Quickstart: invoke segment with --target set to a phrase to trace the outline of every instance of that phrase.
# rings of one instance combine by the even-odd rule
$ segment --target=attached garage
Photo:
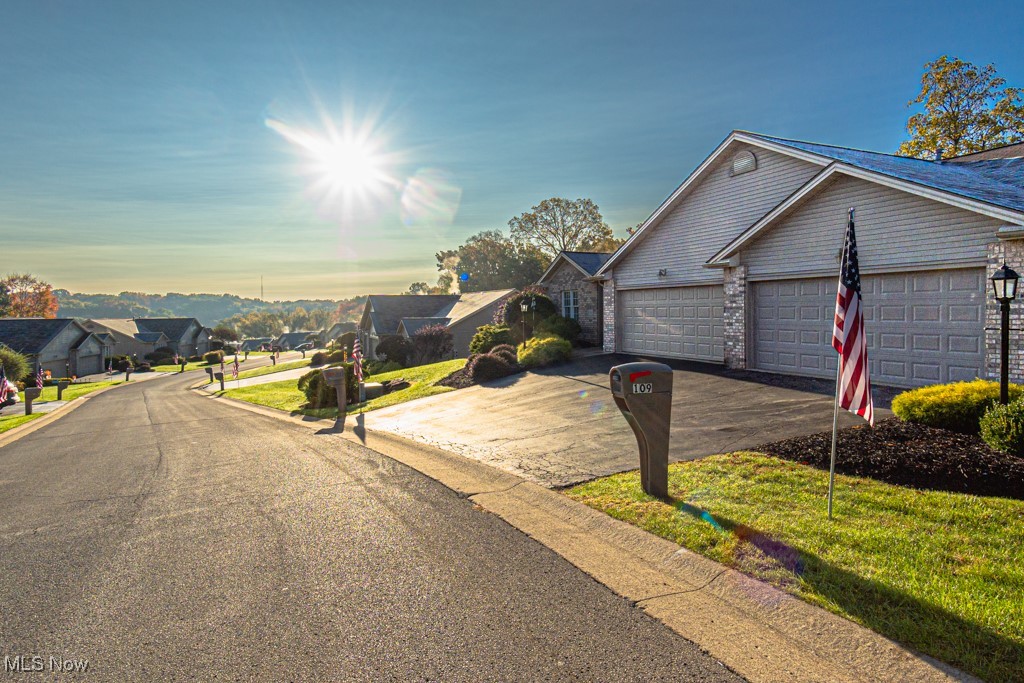
[[[627,353],[716,362],[724,362],[724,294],[722,285],[697,286],[626,290],[619,293],[619,309],[622,313],[621,322],[621,350]]]
[[[77,361],[76,376],[85,376],[104,372],[103,361],[103,356],[100,354],[92,354],[94,355],[78,356]]]
[[[985,376],[985,326],[986,270],[982,268],[895,273],[863,276],[862,286],[871,376],[874,384],[910,387],[949,381],[969,380]],[[777,372],[827,378],[836,376],[836,354],[831,345],[837,278],[810,278],[751,282],[751,332],[752,368]]]

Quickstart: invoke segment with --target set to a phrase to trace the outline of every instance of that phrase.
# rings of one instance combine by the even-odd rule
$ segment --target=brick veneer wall
[[[746,340],[746,266],[739,266],[724,269],[724,353],[726,367],[734,369],[742,369],[746,368],[745,344]]]
[[[599,289],[597,284],[587,280],[585,275],[572,265],[563,262],[544,284],[549,295],[556,305],[557,310],[561,313],[562,301],[562,291],[577,291],[579,315],[578,321],[581,327],[581,338],[592,343],[600,343],[602,339],[602,331],[600,327],[600,317],[599,306],[603,305],[599,298]]]
[[[616,334],[615,301],[616,297],[615,284],[614,280],[610,279],[604,281],[603,292],[603,351],[613,354],[616,350]]]
[[[1018,296],[1011,304],[1010,319],[1009,372],[1010,382],[1024,382],[1024,302],[1022,295],[1023,279],[1018,285]],[[1001,366],[1000,349],[1000,329],[1001,323],[1000,306],[992,295],[991,285],[986,282],[986,365],[989,378],[998,380]],[[1003,263],[1019,273],[1024,275],[1024,239],[999,240],[989,245],[987,275],[989,279]]]

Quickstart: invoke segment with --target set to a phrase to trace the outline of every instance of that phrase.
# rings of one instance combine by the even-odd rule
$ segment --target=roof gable
[[[134,320],[140,331],[153,332],[161,332],[165,334],[169,340],[178,341],[182,339],[185,335],[193,326],[197,326],[202,330],[202,326],[196,318],[139,318]]]
[[[564,263],[573,267],[586,277],[593,277],[613,254],[602,252],[586,252],[562,251],[555,258],[539,280],[538,285],[544,282],[555,273],[560,265]]]
[[[370,295],[365,305],[363,317],[360,326],[368,330],[368,322],[372,324],[377,335],[397,334],[399,324],[403,318],[428,317],[435,317],[442,308],[453,305],[459,299],[459,295]]]
[[[30,355],[37,355],[56,337],[70,325],[75,325],[87,332],[71,318],[1,318],[0,323],[0,342],[17,352]]]

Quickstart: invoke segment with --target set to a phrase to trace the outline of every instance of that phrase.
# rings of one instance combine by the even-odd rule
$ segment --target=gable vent
[[[757,167],[757,161],[755,155],[749,151],[743,151],[733,156],[730,172],[730,176],[734,176],[755,170]]]

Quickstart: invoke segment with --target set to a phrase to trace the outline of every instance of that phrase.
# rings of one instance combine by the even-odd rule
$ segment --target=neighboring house
[[[169,343],[167,336],[161,332],[152,332],[140,329],[135,319],[79,319],[78,321],[85,328],[101,337],[108,337],[111,341],[112,355],[123,356],[134,356],[141,360],[159,348],[167,347]]]
[[[83,376],[101,373],[105,370],[105,360],[110,356],[110,350],[101,338],[88,330],[74,319],[14,318],[0,318],[0,343],[29,357],[35,369],[41,368],[50,372],[52,377]]]
[[[346,321],[333,324],[324,334],[323,341],[325,343],[336,340],[342,335],[348,332],[354,332],[357,328],[357,323],[350,321]]]
[[[278,337],[273,341],[273,345],[285,351],[294,349],[298,346],[307,342],[307,337],[316,333],[310,331],[300,331],[284,333]]]
[[[1024,144],[944,161],[927,161],[735,131],[696,169],[597,272],[603,283],[604,349],[648,356],[699,360],[745,368],[834,379],[837,359],[831,340],[839,266],[849,208],[854,208],[872,382],[883,385],[912,386],[995,375],[998,364],[998,310],[987,279],[1004,262],[1024,273]],[[1017,380],[1024,379],[1021,336],[1015,335],[1010,371]]]
[[[265,338],[258,338],[246,339],[242,341],[239,349],[242,353],[246,351],[252,352],[261,350],[265,346],[269,347],[273,342],[275,338],[267,337]]]
[[[211,331],[194,318],[138,318],[134,320],[141,332],[164,333],[168,340],[167,346],[176,352],[187,357],[194,356],[200,356],[210,351]]]
[[[515,289],[445,295],[371,295],[367,300],[359,326],[359,331],[366,358],[376,359],[376,346],[382,336],[400,334],[409,338],[424,327],[438,324],[445,325],[453,335],[454,357],[467,357],[469,353],[469,344],[478,327],[490,323],[497,308]]]
[[[562,251],[553,261],[538,283],[546,290],[562,316],[576,320],[581,326],[581,339],[594,344],[602,343],[603,317],[603,291],[601,280],[594,276],[613,254],[607,253]]]

